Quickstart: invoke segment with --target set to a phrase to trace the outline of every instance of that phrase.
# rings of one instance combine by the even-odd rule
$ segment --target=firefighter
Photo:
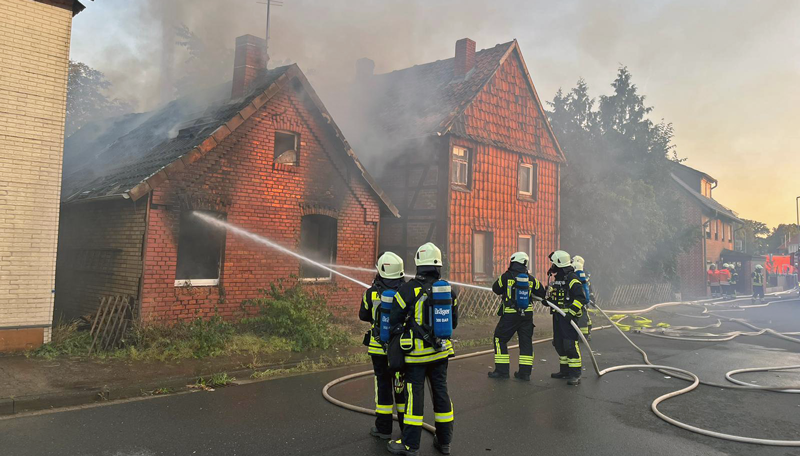
[[[719,281],[722,295],[723,298],[728,298],[730,295],[730,282],[731,274],[729,269],[730,265],[724,262],[722,268],[718,272]]]
[[[759,264],[755,266],[755,270],[752,274],[752,283],[753,291],[752,302],[755,303],[757,295],[760,303],[764,298],[764,289],[765,283],[763,271],[763,266]]]
[[[580,318],[587,303],[582,284],[572,266],[569,254],[562,250],[552,252],[550,259],[552,263],[551,272],[555,275],[555,279],[552,283],[549,295],[554,304],[567,314],[563,316],[553,310],[553,344],[559,356],[560,364],[560,372],[551,374],[551,378],[567,379],[569,385],[575,386],[580,384],[582,368],[580,351],[578,343],[579,334],[570,323]]]
[[[712,298],[716,298],[720,297],[720,288],[719,275],[716,264],[712,263],[709,267],[707,274]]]
[[[585,296],[589,305],[594,303],[592,290],[591,289],[590,274],[584,270],[585,261],[584,261],[583,257],[576,255],[572,260],[572,264],[578,277],[582,284]],[[591,335],[592,321],[587,307],[584,311],[583,314],[577,323],[587,340],[591,340]]]
[[[513,376],[519,380],[530,381],[534,356],[532,343],[534,329],[533,312],[534,299],[540,301],[545,297],[545,289],[536,278],[528,272],[529,256],[524,252],[517,252],[511,256],[508,270],[492,285],[492,289],[495,294],[502,296],[502,302],[498,309],[499,321],[494,332],[495,367],[494,371],[488,373],[489,378],[502,379],[509,379],[509,365],[510,361],[507,344],[514,334],[518,334],[519,342],[519,369]]]
[[[737,290],[738,282],[739,275],[736,269],[736,264],[733,263],[729,264],[730,280],[730,289],[729,293],[731,298],[735,298],[737,294]]]
[[[458,318],[457,296],[446,281],[441,280],[442,257],[441,252],[433,243],[426,243],[418,249],[415,256],[416,272],[415,278],[401,286],[392,303],[390,323],[393,328],[401,324],[404,328],[401,344],[409,349],[405,356],[406,404],[402,439],[389,442],[388,449],[392,454],[414,456],[419,453],[424,411],[424,396],[425,380],[428,380],[432,396],[435,424],[434,446],[441,454],[449,454],[453,433],[454,414],[447,387],[448,358],[454,356],[453,346],[446,331],[457,328]]]
[[[371,323],[372,327],[365,336],[364,342],[367,347],[373,363],[376,412],[375,426],[371,427],[370,434],[376,437],[387,440],[391,439],[393,405],[397,403],[397,410],[401,431],[403,416],[405,409],[405,398],[401,391],[396,391],[393,386],[393,375],[389,372],[385,346],[387,341],[381,340],[381,326],[382,306],[382,300],[387,300],[390,304],[393,297],[391,292],[396,292],[404,282],[404,269],[403,260],[393,252],[386,252],[378,258],[377,268],[378,272],[371,287],[364,293],[359,312],[359,320]],[[388,319],[388,312],[384,312],[383,316]],[[387,329],[389,322],[384,322]]]

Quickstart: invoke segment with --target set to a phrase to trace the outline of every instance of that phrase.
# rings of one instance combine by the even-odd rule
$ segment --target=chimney
[[[368,81],[374,74],[374,69],[375,65],[374,61],[368,58],[361,58],[356,61],[356,82],[362,83]]]
[[[247,92],[251,83],[266,70],[267,59],[266,52],[266,40],[252,35],[244,35],[236,38],[235,57],[232,90],[231,98],[235,99],[244,96]]]
[[[456,42],[455,52],[454,73],[454,77],[459,78],[463,78],[475,67],[475,55],[476,43],[467,37]]]

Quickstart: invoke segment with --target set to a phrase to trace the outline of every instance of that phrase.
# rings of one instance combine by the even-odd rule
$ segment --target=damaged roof
[[[727,218],[738,223],[743,223],[743,221],[736,215],[737,214],[715,200],[707,197],[696,191],[694,189],[673,173],[671,173],[672,179],[682,188],[697,200],[705,209],[715,213],[715,215]]]
[[[213,149],[292,80],[298,80],[334,133],[339,144],[387,210],[398,217],[398,210],[360,162],[298,66],[294,64],[266,71],[253,85],[249,93],[241,99],[229,99],[230,85],[222,85],[201,96],[188,96],[171,102],[152,112],[140,114],[131,114],[87,125],[66,140],[64,154],[64,171],[62,183],[62,200],[68,203],[72,202],[114,198],[139,199],[169,177],[170,173],[183,169]]]
[[[489,83],[507,59],[514,54],[519,58],[530,90],[538,105],[543,119],[547,118],[524,62],[518,44],[515,40],[475,52],[475,66],[465,77],[454,77],[455,58],[441,60],[371,77],[367,89],[369,105],[363,109],[366,119],[385,137],[393,141],[449,134],[470,138],[464,126],[463,113]],[[549,158],[564,161],[564,156],[548,122],[544,121],[556,150],[550,152]],[[513,145],[492,141],[494,145],[521,152],[526,152]],[[471,138],[480,142],[488,142],[484,139]]]

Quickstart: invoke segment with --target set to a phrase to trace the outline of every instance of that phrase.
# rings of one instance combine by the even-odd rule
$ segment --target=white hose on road
[[[688,387],[660,396],[651,403],[651,409],[656,416],[668,423],[691,432],[716,438],[743,443],[774,446],[800,447],[800,440],[779,440],[754,438],[722,433],[701,428],[678,421],[666,415],[658,409],[658,405],[667,400],[693,391],[702,383],[720,387],[735,389],[793,392],[798,387],[764,387],[733,380],[730,376],[743,372],[782,370],[798,369],[800,366],[784,366],[776,368],[754,368],[750,370],[739,370],[728,372],[725,376],[736,385],[719,385],[701,381],[697,375],[686,370],[670,366],[656,365],[650,362],[646,352],[636,345],[610,318],[603,309],[595,306],[611,322],[613,327],[642,355],[646,364],[638,364],[614,366],[601,371],[590,345],[575,322],[570,321],[582,341],[588,347],[594,369],[599,377],[615,371],[647,368],[670,374],[677,378],[693,382]],[[373,416],[375,411],[336,400],[329,393],[329,389],[338,384],[351,379],[372,375],[373,371],[365,371],[340,378],[326,384],[322,392],[326,400],[341,407]],[[759,331],[763,331],[796,342],[800,340],[789,337],[768,328],[758,328],[739,319],[731,319],[720,317],[743,324]],[[647,312],[662,307],[687,303],[663,303],[639,310],[612,311],[616,313],[634,314]],[[462,359],[494,353],[493,349],[454,357],[452,360]],[[545,301],[547,305],[563,316],[564,312],[552,303]],[[430,432],[435,432],[435,428],[426,423],[422,426]],[[533,343],[541,343],[552,339],[542,339]],[[517,344],[508,348],[517,348]]]

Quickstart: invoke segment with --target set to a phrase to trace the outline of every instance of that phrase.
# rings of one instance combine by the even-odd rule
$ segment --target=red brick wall
[[[298,250],[301,218],[304,213],[320,212],[337,215],[338,223],[337,263],[367,268],[374,267],[380,206],[377,199],[353,168],[352,163],[330,139],[324,122],[301,95],[288,88],[277,95],[211,152],[182,173],[154,191],[147,237],[142,313],[144,321],[185,319],[217,313],[226,318],[238,318],[242,301],[259,295],[258,290],[278,280],[299,274],[299,261],[229,233],[226,240],[220,285],[212,287],[178,288],[174,287],[180,212],[182,208],[213,209],[226,213],[228,221],[250,231],[263,235],[294,250]],[[315,285],[316,289],[326,294],[331,305],[353,308],[358,305],[363,287],[335,276],[331,283]],[[273,165],[273,142],[275,130],[288,130],[299,134],[299,166]],[[371,274],[355,274],[363,281],[369,282]]]
[[[92,313],[97,310],[101,296],[123,294],[138,297],[142,268],[142,253],[147,205],[146,198],[137,202],[126,200],[72,204],[62,205],[60,220],[56,274],[55,321],[62,317],[68,320]]]
[[[703,253],[703,243],[702,238],[698,238],[697,241],[688,252],[680,254],[677,260],[677,270],[680,281],[680,290],[684,298],[700,297],[707,296],[708,292],[706,276],[706,271]],[[687,225],[698,225],[702,226],[703,220],[702,212],[698,204],[694,201],[684,192],[680,191],[680,196],[682,203],[684,214],[684,219]]]
[[[455,189],[451,190],[449,255],[450,265],[450,277],[456,281],[473,281],[472,249],[473,245],[472,235],[475,230],[493,232],[493,277],[505,271],[510,257],[517,249],[517,235],[535,235],[535,272],[540,278],[549,267],[546,256],[557,248],[556,222],[557,218],[558,165],[551,161],[542,160],[501,149],[465,140],[454,138],[453,144],[469,148],[474,155],[473,168],[473,186],[469,192]],[[538,197],[536,202],[518,198],[518,163],[538,163]]]
[[[542,111],[528,85],[521,61],[513,54],[503,64],[495,76],[464,112],[464,123],[467,134],[481,142],[452,138],[452,144],[470,148],[472,156],[472,187],[468,193],[457,189],[451,190],[449,213],[450,225],[449,249],[452,279],[458,281],[473,281],[472,246],[473,231],[488,231],[493,233],[493,276],[499,275],[507,266],[510,255],[516,251],[518,235],[535,235],[535,272],[539,277],[549,268],[547,255],[558,247],[558,163],[552,160],[559,158],[554,143],[548,131]],[[518,167],[521,162],[538,164],[538,194],[535,202],[518,196]],[[500,146],[481,144],[484,140]]]

